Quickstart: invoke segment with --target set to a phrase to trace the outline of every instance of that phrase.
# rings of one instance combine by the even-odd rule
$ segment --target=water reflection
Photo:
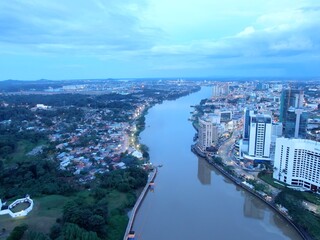
[[[264,219],[264,215],[266,206],[265,204],[261,202],[262,201],[253,196],[243,192],[244,200],[243,212],[245,217],[253,218],[258,219]]]
[[[244,198],[243,205],[243,216],[250,219],[250,218],[258,220],[261,220],[260,227],[270,234],[275,234],[275,230],[270,227],[273,226],[277,226],[281,230],[284,235],[290,239],[300,239],[300,237],[284,219],[276,213],[267,205],[259,199],[244,190],[240,187],[233,184],[230,180],[223,177],[222,181],[228,184],[234,185],[236,192],[240,192],[240,195]],[[221,173],[208,163],[204,158],[198,157],[198,168],[197,175],[199,182],[203,185],[211,185],[211,180],[217,178],[214,176],[221,176]],[[278,239],[279,235],[278,237],[273,236]]]
[[[211,167],[207,162],[205,159],[199,157],[198,160],[198,178],[201,184],[204,185],[210,185],[211,183],[211,170],[213,170],[209,167]]]

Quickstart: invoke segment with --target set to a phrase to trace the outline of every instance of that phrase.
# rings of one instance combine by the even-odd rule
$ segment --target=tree
[[[0,171],[1,173],[4,167],[3,161],[0,159]]]
[[[55,224],[51,227],[50,231],[50,235],[49,233],[50,238],[54,240],[58,238],[61,234],[62,233],[62,229],[60,224]]]
[[[95,199],[99,201],[100,200],[104,198],[106,196],[107,192],[105,189],[98,187],[92,190],[92,195]]]
[[[16,226],[12,231],[11,233],[7,239],[8,240],[18,240],[22,239],[23,236],[25,232],[28,228],[28,225],[24,224],[22,225]]]
[[[215,157],[214,160],[218,165],[223,165],[223,161],[221,157]]]
[[[50,239],[46,234],[38,232],[32,231],[30,231],[27,236],[27,240],[50,240]]]
[[[63,212],[63,219],[65,223],[70,223],[75,224],[82,228],[86,230],[96,232],[100,236],[105,236],[106,234],[105,225],[106,227],[106,219],[108,214],[107,211],[107,204],[97,204],[91,205],[87,203],[80,200],[78,200],[67,203]]]
[[[72,240],[76,239],[83,240],[100,240],[100,239],[95,232],[89,231],[84,230],[86,229],[81,228],[75,224],[70,223],[66,223],[64,226],[63,231],[64,240]]]

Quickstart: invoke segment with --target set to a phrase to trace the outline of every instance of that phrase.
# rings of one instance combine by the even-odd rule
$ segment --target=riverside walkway
[[[143,200],[147,193],[151,182],[153,182],[157,174],[157,173],[158,170],[156,166],[151,174],[146,185],[141,193],[132,210],[129,220],[124,236],[123,240],[133,239],[132,237],[131,239],[132,234],[131,233],[133,224],[137,213],[143,201]],[[133,235],[134,236],[134,233]]]

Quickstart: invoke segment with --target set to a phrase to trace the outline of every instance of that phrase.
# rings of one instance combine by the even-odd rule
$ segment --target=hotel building
[[[303,188],[309,190],[318,191],[320,186],[320,142],[312,141],[312,140],[288,138],[277,138],[276,142],[276,146],[274,164],[274,169],[273,178],[290,185]]]

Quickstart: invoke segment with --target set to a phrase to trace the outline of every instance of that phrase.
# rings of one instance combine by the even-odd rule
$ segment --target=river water
[[[205,87],[198,92],[174,101],[167,101],[150,109],[146,119],[146,128],[141,134],[141,142],[148,146],[151,160],[156,165],[163,164],[156,178],[154,191],[148,193],[137,215],[133,228],[136,232],[136,240],[207,240],[211,239],[228,240],[241,239],[249,240],[253,239],[266,240],[289,239],[302,239],[295,230],[273,210],[265,204],[229,181],[216,171],[203,159],[199,158],[191,152],[190,147],[193,142],[194,130],[191,123],[188,119],[192,110],[190,106],[197,104],[203,99],[211,96],[211,88]]]

